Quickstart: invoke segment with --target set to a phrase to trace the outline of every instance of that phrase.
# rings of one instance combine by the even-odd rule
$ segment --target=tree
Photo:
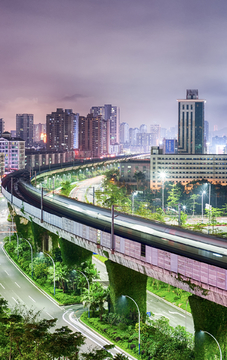
[[[108,300],[109,294],[109,288],[105,289],[100,283],[96,282],[97,283],[93,283],[90,287],[90,291],[88,293],[88,289],[84,289],[84,294],[82,294],[81,300],[86,308],[90,303],[90,308],[94,315],[96,310],[98,311],[101,321],[104,311],[104,305],[107,300]]]
[[[192,203],[193,215],[194,217],[195,210],[195,206],[199,204],[196,202],[196,199],[201,195],[197,194],[193,194],[191,195],[190,196],[190,202]]]
[[[134,173],[133,178],[135,178],[137,182],[137,192],[139,188],[139,186],[141,183],[141,182],[145,180],[145,174],[143,172],[139,171],[138,171]]]
[[[32,310],[28,310],[25,306],[15,308],[12,312],[8,309],[7,302],[0,298],[0,355],[1,359],[18,360],[16,359],[28,360],[32,359],[43,360],[52,360],[58,358],[65,357],[69,360],[77,360],[80,347],[84,342],[84,337],[79,333],[73,333],[69,328],[64,326],[52,332],[52,327],[56,325],[57,319],[46,320],[46,319],[39,320],[39,313]]]
[[[55,265],[55,280],[58,284],[59,288],[63,290],[63,293],[65,293],[66,288],[66,284],[69,280],[69,270],[68,266],[60,262],[56,262]],[[53,266],[50,266],[48,270],[49,274],[49,279],[52,281],[54,281],[54,270]]]
[[[174,208],[174,207],[176,208],[179,202],[181,195],[181,191],[179,187],[178,188],[177,184],[173,184],[175,185],[172,185],[171,190],[167,193],[169,193],[169,195],[167,199],[167,203],[169,207]]]

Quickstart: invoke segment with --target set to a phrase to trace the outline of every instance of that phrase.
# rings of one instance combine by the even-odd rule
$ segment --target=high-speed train
[[[201,233],[185,230],[176,226],[171,226],[148,220],[139,217],[116,212],[114,222],[114,234],[137,242],[142,246],[146,245],[163,250],[209,264],[221,267],[227,270],[227,240],[209,235]],[[111,223],[112,219],[110,210],[84,203],[75,200],[60,196],[49,197],[43,196],[43,210],[57,216],[67,218],[75,221],[106,232],[111,233]],[[41,203],[41,192],[35,188],[30,183],[29,173],[23,169],[6,176],[2,181],[2,185],[6,190],[22,200],[40,209]]]

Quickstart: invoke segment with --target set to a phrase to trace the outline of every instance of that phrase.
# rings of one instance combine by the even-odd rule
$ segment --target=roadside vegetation
[[[81,303],[81,295],[83,291],[87,286],[87,280],[81,273],[82,271],[90,282],[99,278],[99,274],[95,267],[91,262],[87,261],[74,268],[64,264],[59,247],[53,250],[52,255],[55,265],[55,297],[54,294],[54,271],[53,264],[50,258],[41,253],[35,254],[33,256],[33,264],[31,264],[31,250],[28,243],[19,239],[19,245],[17,249],[17,239],[16,234],[12,234],[10,242],[8,237],[5,238],[5,249],[9,255],[22,270],[41,288],[56,299],[61,304],[65,305],[70,304]]]
[[[87,313],[82,314],[81,320],[90,327],[105,337],[114,344],[118,346],[133,356],[138,359],[155,360],[155,359],[160,360],[164,359],[173,360],[185,360],[194,359],[194,347],[193,336],[185,331],[184,327],[178,326],[176,328],[172,328],[169,324],[169,320],[163,317],[158,320],[148,318],[146,323],[141,322],[140,327],[141,342],[140,351],[140,355],[138,355],[138,320],[135,320],[136,316],[128,317],[121,315],[106,312],[101,319],[98,313],[89,318],[87,317]]]

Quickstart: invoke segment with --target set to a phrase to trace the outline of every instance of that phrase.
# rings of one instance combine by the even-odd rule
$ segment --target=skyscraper
[[[160,140],[160,135],[161,129],[160,125],[156,124],[151,124],[150,127],[151,138],[152,144],[153,146],[157,145],[158,147]]]
[[[25,147],[31,147],[33,144],[33,114],[16,114],[16,136],[24,140],[25,142]]]
[[[204,108],[205,100],[199,100],[198,95],[198,90],[187,90],[185,100],[178,100],[178,152],[182,154],[204,154]]]
[[[120,124],[120,142],[121,144],[125,144],[128,143],[129,145],[129,127],[128,123],[124,122]]]
[[[0,137],[5,130],[5,123],[3,119],[1,117],[0,120]]]
[[[103,119],[104,119],[110,123],[110,145],[118,144],[119,142],[119,136],[120,118],[119,109],[117,106],[113,106],[110,104],[106,104],[103,106],[95,106],[91,108],[90,113],[94,116],[96,116],[101,115]]]
[[[73,128],[75,115],[72,111],[72,109],[66,109],[65,111],[61,108],[57,108],[57,111],[47,115],[46,118],[47,145],[47,150],[72,150],[73,148],[74,137],[73,136]]]
[[[102,118],[101,115],[94,116],[92,113],[87,115],[87,117],[81,116],[79,118],[79,126],[80,130],[79,135],[79,151],[85,153],[92,157],[99,157],[108,154],[109,144],[107,140],[109,137],[109,122]]]

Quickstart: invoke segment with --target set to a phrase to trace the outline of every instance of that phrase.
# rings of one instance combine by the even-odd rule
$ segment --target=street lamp
[[[212,334],[207,331],[204,331],[200,330],[201,333],[205,333],[209,335],[214,339],[218,346],[220,353],[220,360],[222,360],[222,354],[220,346],[217,340]]]
[[[185,214],[186,207],[187,206],[183,205],[183,210]]]
[[[55,295],[55,264],[53,259],[50,254],[49,254],[45,252],[42,253],[46,255],[52,260],[53,264],[54,270],[54,297]]]
[[[160,175],[160,177],[162,181],[162,209],[164,212],[164,183],[166,178],[166,174],[165,172],[161,172]]]
[[[33,277],[33,251],[31,243],[26,239],[23,238],[23,240],[28,241],[26,242],[30,245],[31,251],[31,266],[32,272],[31,273],[32,279]]]
[[[135,304],[137,308],[138,312],[138,321],[139,325],[138,336],[138,342],[139,350],[138,352],[140,356],[140,311],[138,305],[134,299],[127,295],[122,295],[122,297],[127,297],[132,300]]]
[[[88,296],[90,293],[90,286],[89,281],[86,275],[81,271],[77,269],[77,270],[74,271],[79,272],[86,278],[86,279],[88,286]],[[88,302],[88,318],[90,318],[90,305]]]
[[[207,193],[204,191],[202,193],[202,223],[203,221],[203,195]]]
[[[132,194],[132,214],[134,214],[134,196],[137,196],[138,192],[139,191],[134,191]]]

